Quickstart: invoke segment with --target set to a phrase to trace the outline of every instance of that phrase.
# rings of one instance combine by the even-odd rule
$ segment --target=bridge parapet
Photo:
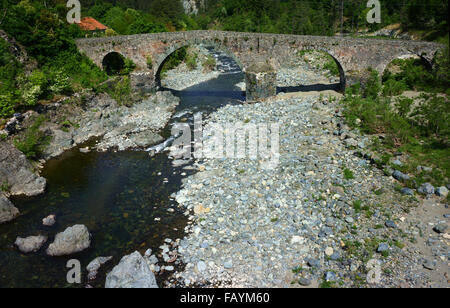
[[[149,83],[152,88],[158,87],[161,69],[170,54],[179,48],[190,45],[201,44],[212,46],[223,51],[236,60],[243,70],[255,63],[262,62],[272,63],[276,69],[292,60],[302,50],[321,50],[332,56],[338,65],[341,77],[341,85],[343,89],[347,84],[357,82],[365,76],[368,68],[372,68],[382,74],[389,63],[402,56],[409,55],[419,56],[432,66],[434,57],[437,51],[444,48],[443,45],[429,42],[335,37],[306,36],[275,34],[248,33],[200,30],[196,31],[176,32],[81,39],[76,41],[79,50],[87,55],[97,66],[102,67],[104,57],[112,52],[117,52],[134,61],[141,77],[145,75],[146,81],[141,80],[138,84]],[[152,67],[148,68],[147,59],[151,59]]]

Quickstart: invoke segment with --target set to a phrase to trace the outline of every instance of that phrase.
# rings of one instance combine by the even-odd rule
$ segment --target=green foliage
[[[349,125],[369,134],[383,134],[382,142],[378,139],[377,151],[399,151],[409,153],[411,163],[402,171],[414,174],[418,165],[437,166],[433,174],[419,175],[415,178],[416,183],[432,182],[439,186],[446,183],[446,178],[450,177],[450,149],[449,145],[450,127],[450,110],[448,97],[444,95],[430,94],[424,94],[414,102],[411,98],[399,97],[394,99],[390,97],[378,97],[374,95],[375,91],[366,89],[378,87],[378,81],[375,77],[370,81],[376,85],[368,83],[365,91],[360,91],[358,87],[353,87],[347,90],[343,103],[345,107],[344,114]],[[390,156],[384,155],[380,166],[388,162]],[[411,79],[421,85],[422,79]],[[357,124],[356,119],[360,119],[361,123]],[[431,86],[437,85],[432,83]],[[412,84],[415,88],[417,85]]]
[[[327,54],[326,57],[327,57],[327,61],[325,63],[323,67],[324,70],[328,70],[332,76],[339,76],[340,74],[338,66],[334,58]]]
[[[378,74],[376,70],[370,69],[369,70],[369,76],[363,93],[364,97],[371,99],[377,99],[381,91],[381,81]]]
[[[51,139],[38,129],[46,120],[44,116],[39,116],[35,121],[32,126],[28,128],[24,136],[18,137],[14,140],[14,144],[20,151],[24,153],[27,158],[32,159],[37,159],[41,156],[43,148],[48,144]]]
[[[175,68],[179,65],[184,61],[185,61],[187,54],[187,47],[183,47],[170,54],[163,64],[163,66],[161,70],[162,75],[168,71]]]
[[[153,64],[151,56],[148,56],[146,60],[147,65],[148,69],[153,69]]]
[[[202,65],[204,69],[205,72],[209,72],[213,70],[216,66],[216,61],[214,57],[210,55],[208,55],[206,59],[203,61]]]
[[[343,172],[344,172],[344,177],[347,181],[348,180],[354,179],[354,176],[353,171],[349,170],[351,169],[345,168]]]
[[[106,92],[113,98],[117,101],[119,105],[130,105],[132,102],[130,80],[128,76],[124,76],[111,88],[113,89],[107,89]]]

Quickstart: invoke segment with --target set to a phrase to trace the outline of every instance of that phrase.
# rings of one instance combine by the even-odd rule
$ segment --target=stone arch
[[[125,56],[120,53],[115,51],[111,51],[111,52],[106,53],[102,58],[101,62],[102,68],[108,75],[112,75],[117,74],[125,67]]]
[[[234,60],[238,65],[244,72],[244,67],[242,63],[238,57],[219,41],[211,40],[188,40],[183,42],[174,44],[166,48],[165,51],[157,56],[153,64],[154,76],[155,83],[157,87],[161,87],[161,81],[160,76],[162,68],[169,58],[170,55],[181,48],[196,45],[203,45],[209,47],[214,47],[214,49],[218,50],[223,52]]]
[[[409,52],[405,52],[403,53],[399,53],[386,59],[386,61],[383,61],[377,68],[377,70],[382,78],[388,66],[394,61],[398,59],[402,59],[413,58],[420,59],[420,60],[422,64],[427,70],[432,71],[434,66],[434,63],[424,56]]]
[[[306,47],[301,49],[301,50],[308,51],[306,50],[318,51],[322,52],[326,54],[332,58],[336,64],[338,68],[340,80],[339,85],[339,90],[343,92],[345,91],[346,86],[347,82],[346,78],[347,78],[345,71],[342,65],[343,61],[339,60],[339,56],[335,55],[336,54],[332,51],[328,49],[320,47]]]

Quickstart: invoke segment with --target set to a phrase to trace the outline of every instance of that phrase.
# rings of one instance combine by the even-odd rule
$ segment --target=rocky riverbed
[[[183,189],[173,196],[185,209],[191,223],[185,230],[190,234],[175,243],[175,252],[164,247],[163,256],[177,255],[186,265],[185,270],[175,274],[170,286],[290,287],[313,286],[362,287],[448,287],[449,258],[448,251],[449,239],[444,227],[439,234],[433,227],[439,224],[447,225],[449,212],[441,197],[431,195],[425,200],[418,196],[403,196],[396,189],[397,181],[371,165],[370,160],[354,154],[365,149],[370,140],[345,126],[337,99],[320,99],[319,94],[297,96],[292,93],[255,105],[226,106],[211,115],[207,125],[239,122],[243,119],[254,124],[275,122],[280,124],[280,163],[275,170],[261,170],[259,162],[254,160],[213,159],[196,162],[199,172],[185,180]],[[328,93],[331,97],[340,95]]]

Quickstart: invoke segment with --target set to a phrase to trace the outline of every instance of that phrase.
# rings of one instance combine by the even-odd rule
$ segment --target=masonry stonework
[[[137,83],[142,85],[144,79],[147,84],[144,91],[158,88],[161,69],[168,56],[176,50],[184,46],[203,44],[214,47],[225,52],[234,59],[244,71],[253,64],[259,62],[272,63],[277,70],[282,63],[293,60],[300,50],[321,50],[332,56],[338,65],[340,72],[342,90],[346,85],[359,82],[369,68],[373,68],[382,74],[389,63],[400,57],[410,55],[419,56],[433,66],[434,57],[437,51],[445,47],[441,44],[417,41],[368,39],[356,38],[306,36],[274,34],[244,33],[217,31],[187,31],[185,32],[176,32],[82,39],[76,41],[79,50],[87,55],[94,63],[100,67],[105,56],[112,52],[117,52],[134,61],[137,67],[137,73],[145,73],[145,78],[138,78]],[[152,69],[147,68],[147,59],[151,59],[153,65]]]

